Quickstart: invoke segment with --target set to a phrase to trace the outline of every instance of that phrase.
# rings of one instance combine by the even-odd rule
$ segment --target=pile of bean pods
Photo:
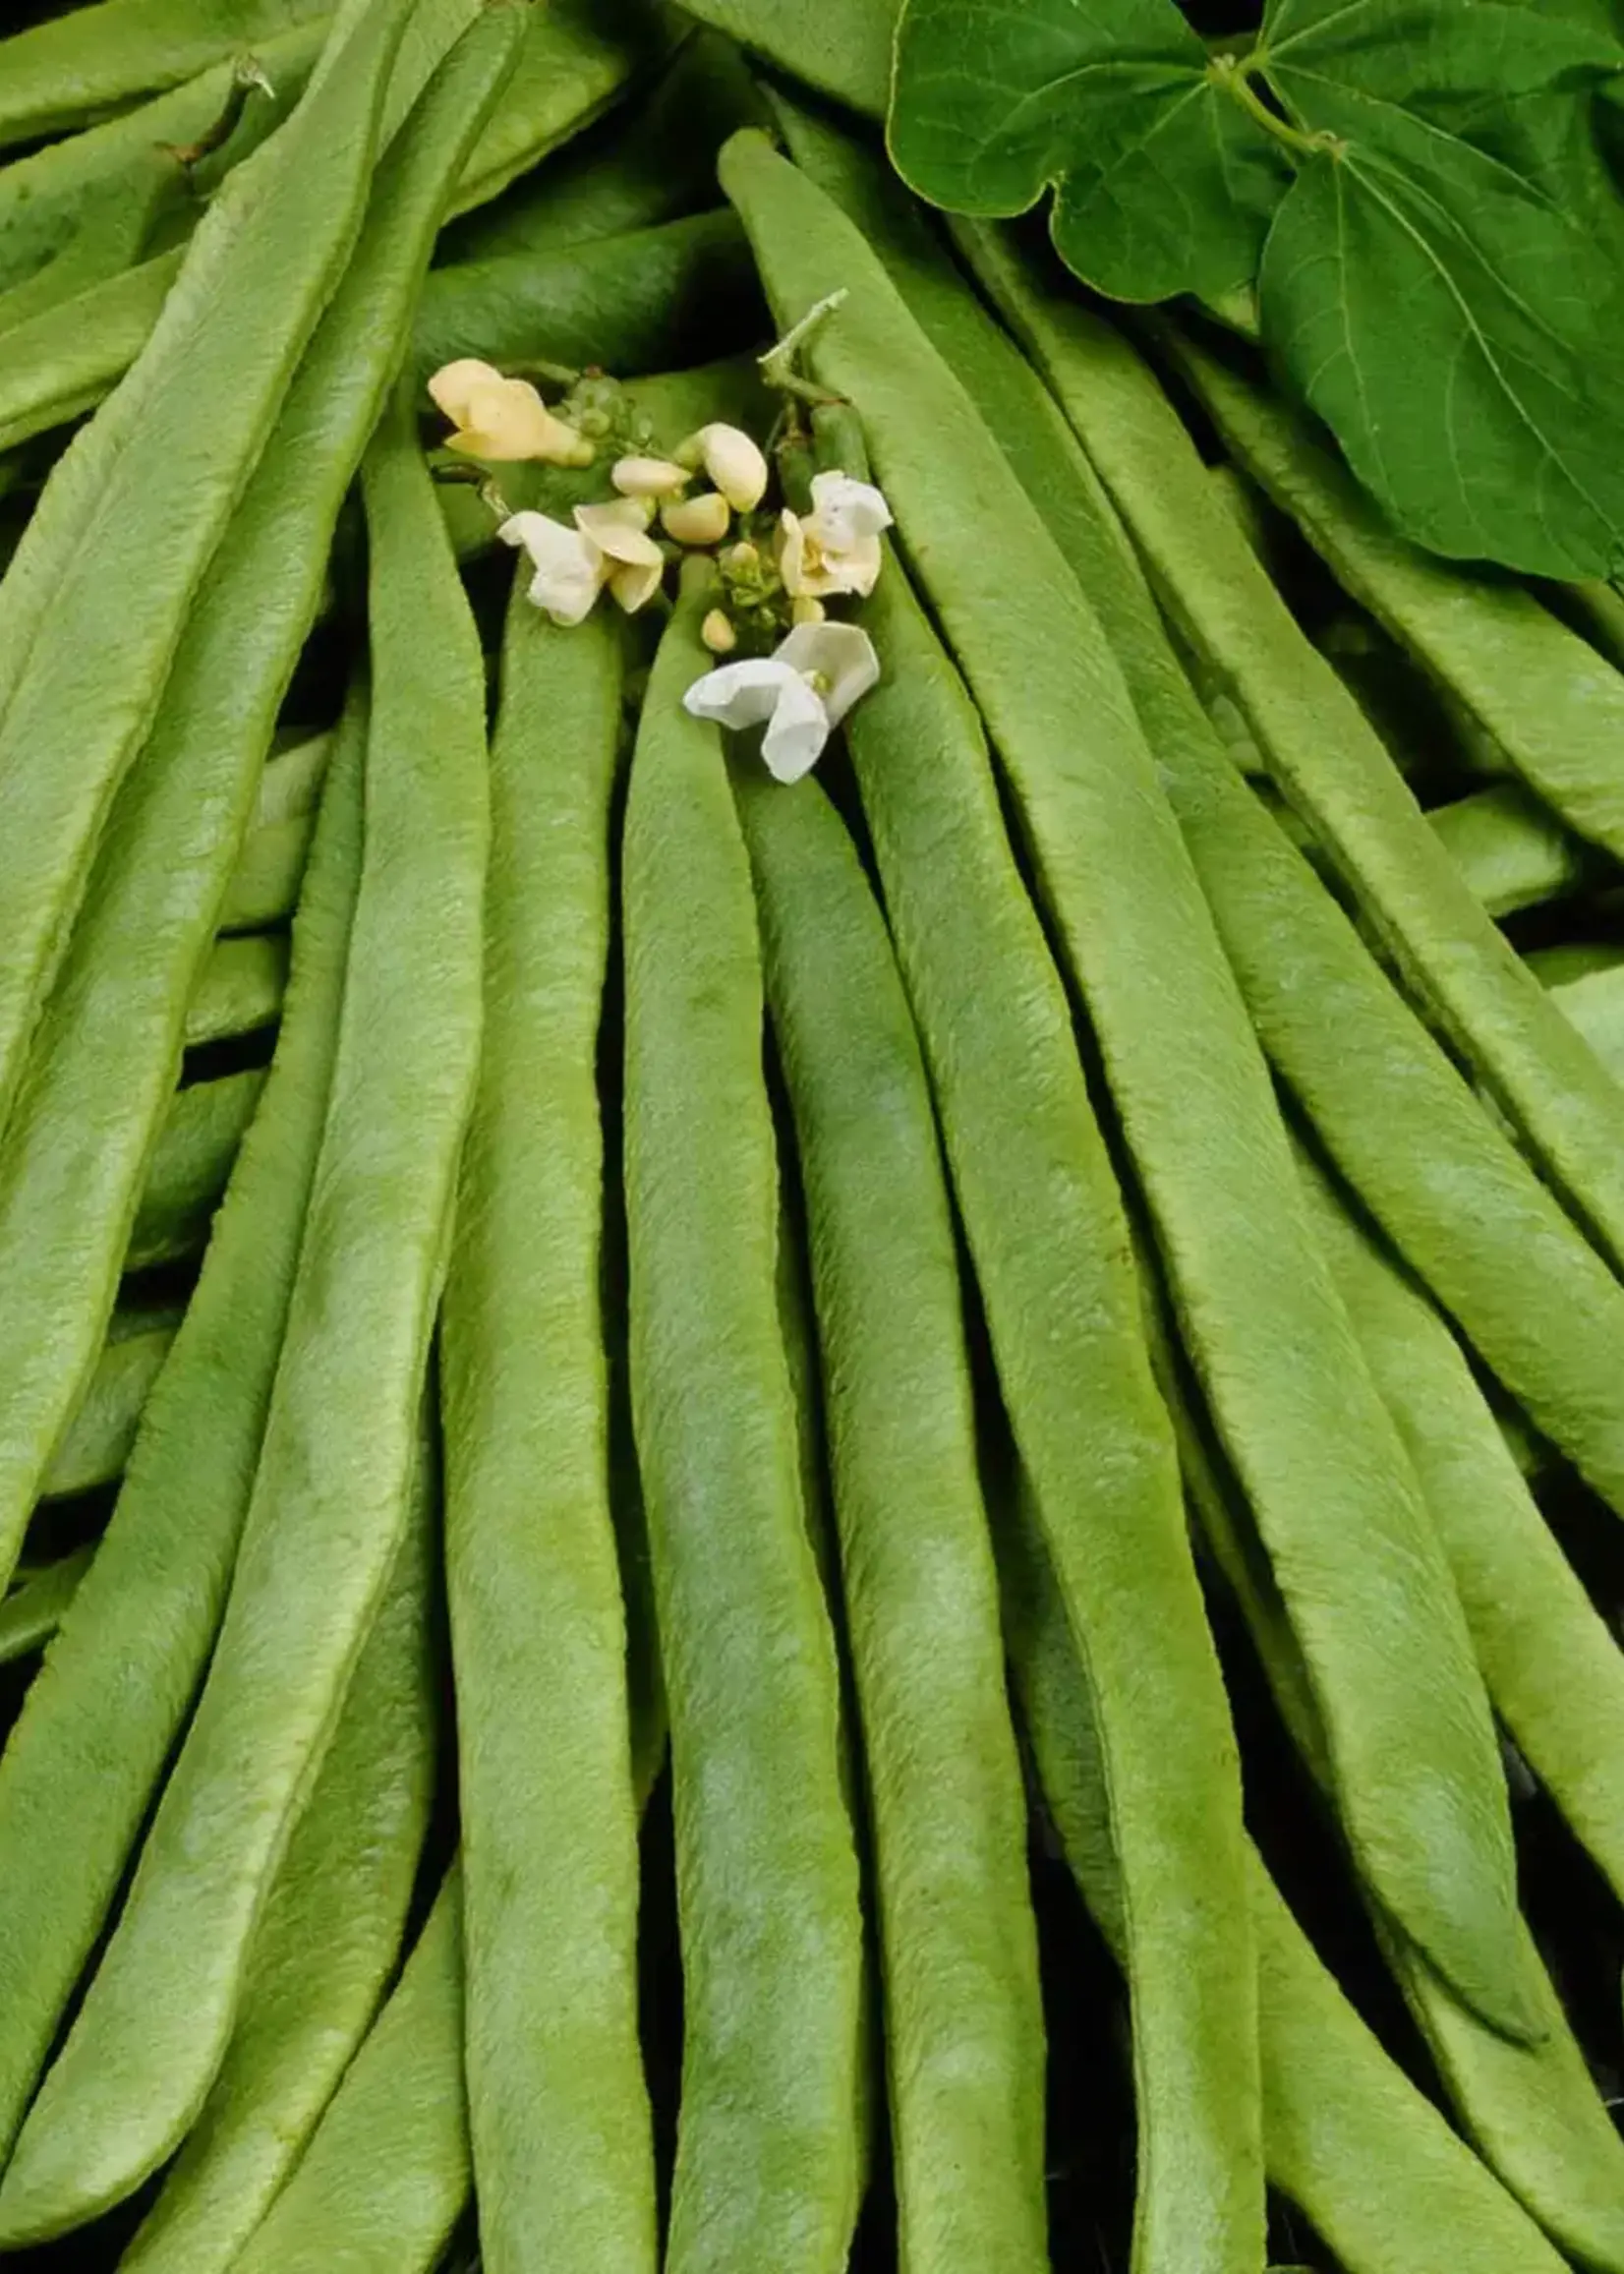
[[[1613,589],[1537,587],[1428,558],[1394,536],[1241,335],[1202,311],[1103,315],[1020,225],[945,219],[899,186],[880,138],[891,0],[105,0],[21,11],[0,61],[0,2245],[22,2265],[179,2274],[1624,2274],[1624,606]]]

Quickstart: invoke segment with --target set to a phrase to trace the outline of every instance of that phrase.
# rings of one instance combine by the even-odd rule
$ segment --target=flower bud
[[[702,427],[697,437],[707,474],[730,505],[740,511],[749,511],[759,504],[768,487],[769,470],[766,458],[754,440],[740,429],[721,422]]]
[[[728,500],[719,492],[707,492],[697,496],[667,504],[661,514],[662,523],[669,536],[682,545],[694,547],[707,547],[717,544],[725,536],[730,520]]]
[[[819,623],[825,620],[827,612],[822,601],[815,597],[802,595],[794,600],[791,611],[791,622],[796,625]]]
[[[628,455],[619,459],[612,468],[610,477],[614,488],[624,496],[659,499],[679,494],[687,485],[691,477],[688,471],[668,460],[643,455]]]
[[[737,632],[723,609],[713,609],[706,616],[701,627],[701,639],[706,648],[714,654],[725,655],[731,652],[737,645]]]

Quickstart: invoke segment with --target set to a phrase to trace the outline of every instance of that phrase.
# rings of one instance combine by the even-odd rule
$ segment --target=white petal
[[[493,367],[478,359],[462,358],[443,366],[429,379],[426,389],[441,413],[458,425],[467,425],[469,402],[478,390],[502,382],[502,375]]]
[[[767,729],[762,754],[770,772],[779,782],[791,785],[811,770],[825,747],[834,723],[824,701],[798,673],[783,688]]]
[[[573,518],[586,540],[613,561],[642,568],[662,566],[664,556],[648,531],[647,507],[643,499],[627,498],[573,508]]]
[[[691,685],[684,696],[684,708],[692,715],[738,730],[770,720],[787,688],[805,685],[793,667],[774,659],[754,658],[720,667]]]
[[[784,588],[792,599],[817,598],[844,589],[815,544],[809,544],[810,526],[785,507],[781,515],[781,542],[778,566]]]
[[[498,535],[510,545],[523,546],[536,571],[529,589],[529,599],[562,626],[583,621],[596,601],[608,565],[600,550],[580,532],[537,512],[521,512],[500,525]]]
[[[650,563],[620,564],[615,566],[609,578],[609,587],[614,599],[626,614],[634,614],[650,601],[660,589],[663,580],[664,562],[657,550],[654,561]]]
[[[837,470],[816,475],[812,480],[813,526],[816,539],[829,551],[842,553],[851,551],[860,539],[876,538],[893,524],[894,517],[881,492],[874,486],[853,479]]]
[[[879,681],[881,671],[878,656],[866,632],[855,624],[829,621],[798,625],[783,639],[771,661],[788,667],[802,676],[816,672],[827,685],[821,702],[831,727],[838,725],[858,701]]]
[[[709,478],[736,511],[749,511],[759,504],[768,485],[769,469],[765,457],[751,437],[738,428],[716,421],[699,430],[696,437]]]

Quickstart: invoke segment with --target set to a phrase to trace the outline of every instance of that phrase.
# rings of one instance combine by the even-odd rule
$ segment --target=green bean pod
[[[470,2192],[472,2179],[464,2087],[460,1870],[453,1864],[400,1977],[341,2081],[289,2180],[233,2264],[236,2274],[434,2274]]]
[[[0,1151],[0,1269],[16,1272],[0,1328],[0,1563],[6,1559],[35,1464],[47,1455],[98,1344],[184,1038],[186,1015],[255,799],[278,709],[319,603],[334,522],[396,361],[449,181],[511,63],[523,15],[505,8],[489,11],[453,54],[379,170],[377,194],[361,244],[286,398],[276,432],[241,501],[205,592],[184,630],[148,743],[125,782],[93,871],[91,891],[31,1050],[27,1082]]]
[[[1452,1582],[1408,1457],[1374,1387],[1306,1219],[1271,1081],[1120,669],[1081,589],[962,387],[912,321],[860,231],[759,137],[741,134],[724,153],[723,179],[749,226],[776,310],[785,323],[840,286],[848,296],[808,344],[811,370],[863,417],[880,478],[998,748],[1066,962],[1081,992],[1175,1286],[1188,1340],[1253,1505],[1313,1680],[1335,1760],[1339,1803],[1362,1866],[1384,1902],[1470,2004],[1514,2034],[1523,2028],[1512,1832],[1492,1722]]]
[[[1043,2164],[1043,2022],[1026,1866],[1024,1794],[1009,1717],[997,1594],[981,1493],[955,1237],[919,1045],[882,918],[839,819],[814,784],[787,791],[752,769],[734,783],[756,880],[771,1012],[786,1073],[807,1197],[816,1301],[829,1403],[840,1560],[875,1849],[900,2264],[910,2274],[957,2265],[1035,2272],[1049,2266]]]
[[[735,217],[724,208],[540,257],[524,252],[434,270],[425,286],[414,330],[412,363],[420,382],[457,358],[474,357],[506,369],[545,362],[571,366],[598,366],[625,376],[674,369],[732,351],[759,337],[763,324],[753,263]]]
[[[881,121],[887,114],[891,88],[892,50],[900,0],[695,0],[690,12],[795,79],[832,95],[850,108]]]
[[[1624,1081],[1624,985],[1616,965],[1595,969],[1568,979],[1552,988],[1553,1000],[1620,1081]]]
[[[0,1601],[0,1664],[11,1663],[43,1648],[60,1627],[87,1571],[95,1550],[87,1545],[20,1580]]]
[[[1345,469],[1287,406],[1268,397],[1184,331],[1167,333],[1179,368],[1208,412],[1230,451],[1303,532],[1342,584],[1495,741],[1529,789],[1580,836],[1624,860],[1624,672],[1604,666],[1588,644],[1516,578],[1486,575],[1431,555],[1402,539]]]
[[[288,964],[288,944],[281,933],[263,933],[218,940],[208,954],[186,1013],[182,1038],[188,1049],[256,1032],[275,1024],[285,990]]]
[[[1565,2261],[1384,2050],[1350,2005],[1292,1915],[1254,1848],[1247,1857],[1248,1902],[1257,1947],[1266,2155],[1271,2182],[1305,2211],[1347,2274],[1558,2274]],[[1118,1868],[1109,1836],[1109,1804],[1088,1683],[1076,1657],[1060,1592],[1035,1523],[1013,1516],[994,1529],[1006,1588],[1013,1669],[1043,1790],[1081,1892],[1104,1935],[1121,1952],[1123,1935]]]
[[[1624,1262],[1624,1164],[1615,1083],[1550,1005],[1460,876],[1359,705],[1305,636],[1210,484],[1192,439],[1157,380],[1129,341],[1072,296],[1053,292],[993,229],[964,224],[957,235],[1072,419],[1181,628],[1238,701],[1281,787],[1312,827],[1407,982],[1505,1111],[1614,1263]]]
[[[166,206],[179,200],[178,165],[158,155],[133,180],[105,184],[86,200],[73,233],[65,245],[33,273],[0,293],[0,336],[121,274],[141,261]]]
[[[89,1572],[0,1759],[0,1997],[8,2020],[0,2038],[0,2141],[9,2148],[81,1970],[99,1937],[214,1644],[261,1448],[327,1102],[361,852],[365,706],[353,704],[337,738],[298,917],[288,1003],[261,1111],[247,1137],[177,1343],[147,1405],[122,1491]]]
[[[1115,1822],[1135,1894],[1129,1948],[1141,2143],[1137,2266],[1255,2268],[1262,2233],[1258,2087],[1234,1741],[1189,1551],[1170,1436],[1145,1363],[1120,1201],[1090,1108],[1065,995],[1015,865],[975,710],[894,562],[863,612],[887,674],[846,725],[901,967],[922,1040],[1005,1397],[1038,1486],[1040,1514],[1066,1576],[1068,1619],[1087,1637],[1091,1679],[1111,1753]]]
[[[192,1726],[159,1805],[125,1908],[67,2039],[29,2112],[0,2190],[0,2245],[61,2232],[123,2197],[174,2150],[198,2111],[226,2052],[250,1946],[289,1835],[321,1759],[405,1526],[420,1398],[443,1271],[457,1160],[472,1099],[480,1031],[480,921],[489,826],[482,652],[402,395],[366,458],[374,697],[367,759],[367,839],[329,1103],[282,1353],[227,1610]],[[244,1730],[258,1732],[252,1764],[244,1764]]]
[[[845,2264],[857,2209],[857,2070],[862,1951],[856,1864],[840,1779],[840,1697],[835,1648],[800,1501],[794,1407],[775,1304],[778,1170],[763,1075],[761,976],[749,870],[717,730],[685,715],[680,698],[709,662],[697,633],[706,594],[691,584],[660,650],[638,733],[624,832],[622,888],[626,965],[625,1168],[631,1282],[631,1374],[638,1454],[646,1495],[671,1738],[685,2006],[683,2076],[667,2261],[671,2274],[719,2274],[770,2265],[785,2274],[837,2274]]]
[[[855,209],[918,315],[960,371],[1101,616],[1158,754],[1160,770],[1255,1027],[1350,1184],[1514,1397],[1616,1509],[1624,1513],[1624,1402],[1611,1353],[1624,1342],[1624,1309],[1616,1282],[1374,962],[1335,899],[1245,783],[1205,719],[1099,479],[1031,397],[1044,392],[1006,336],[961,289],[945,290],[938,262],[924,292],[890,241],[886,208],[869,201]]]
[[[85,1396],[53,1457],[42,1486],[42,1498],[70,1496],[117,1480],[124,1473],[143,1414],[173,1345],[182,1314],[172,1310],[133,1310],[114,1313],[106,1343]]]
[[[309,849],[328,743],[325,735],[310,738],[266,762],[252,821],[216,917],[221,933],[247,932],[285,920],[296,904]]]
[[[192,146],[219,120],[231,97],[239,64],[235,57],[212,65],[186,84],[0,168],[0,290],[8,290],[36,271],[69,243],[88,204],[108,188],[140,179],[151,166],[154,152]],[[319,17],[259,44],[254,58],[277,92],[274,104],[259,92],[250,99],[245,124],[257,130],[301,91],[327,36],[327,23]],[[209,159],[198,169],[201,190],[219,161]],[[233,136],[228,153],[243,156],[241,133]]]
[[[137,1272],[193,1254],[205,1244],[212,1218],[261,1099],[265,1079],[264,1070],[256,1067],[178,1089],[152,1146],[128,1242],[115,1268]]]
[[[326,16],[333,0],[100,0],[100,5],[78,8],[0,42],[0,147],[76,128],[138,96],[180,84],[253,42],[274,38],[302,22]]]
[[[184,254],[178,249],[155,256],[41,313],[6,333],[0,364],[0,449],[9,449],[77,419],[100,404],[126,374],[151,336],[183,266]]]
[[[469,156],[452,204],[457,213],[488,202],[614,103],[637,74],[654,70],[689,30],[684,16],[662,0],[551,0],[531,13],[514,75]]]
[[[1597,864],[1582,843],[1519,784],[1498,784],[1427,812],[1427,820],[1475,897],[1494,918],[1571,896],[1595,877]]]
[[[434,1780],[437,1705],[432,1627],[439,1509],[434,1438],[426,1429],[419,1450],[409,1521],[391,1578],[345,1697],[335,1735],[291,1838],[252,1949],[239,2015],[226,2058],[161,2191],[119,2264],[131,2274],[225,2274],[290,2173],[368,2029],[395,1967],[427,1824]]]
[[[730,41],[708,29],[686,40],[649,93],[631,108],[611,114],[598,129],[549,161],[497,202],[452,225],[442,237],[439,258],[456,265],[522,253],[545,259],[603,238],[645,230],[705,208],[715,200],[715,156],[732,129],[759,115],[760,102],[749,67]]]
[[[153,725],[195,596],[280,415],[289,380],[354,247],[370,189],[377,119],[408,0],[372,0],[356,9],[288,125],[231,175],[197,232],[152,336],[109,409],[82,432],[53,471],[0,591],[0,784],[9,819],[0,846],[0,896],[8,910],[9,953],[0,968],[0,1125],[15,1099],[28,1041],[63,954],[113,796]],[[9,1515],[0,1489],[0,1544]]]
[[[462,1168],[440,1344],[447,1466],[446,1565],[458,1715],[467,1992],[468,2085],[485,2261],[497,2274],[534,2266],[557,2274],[652,2274],[658,2255],[652,2126],[637,2030],[637,1822],[628,1735],[627,1638],[609,1486],[609,1393],[603,1311],[604,1151],[596,1060],[609,947],[612,820],[619,771],[623,655],[619,626],[606,614],[562,632],[530,605],[522,572],[508,616],[492,769],[493,834],[485,950],[486,1020],[480,1086]]]

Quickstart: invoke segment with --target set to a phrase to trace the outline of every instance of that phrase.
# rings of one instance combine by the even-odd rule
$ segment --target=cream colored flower
[[[780,573],[792,599],[815,599],[837,594],[868,595],[873,589],[883,560],[881,536],[894,519],[880,490],[836,471],[818,474],[812,482],[813,512],[803,517],[785,509],[781,518]]]
[[[716,421],[704,427],[691,437],[680,454],[702,463],[712,483],[735,511],[749,511],[759,504],[768,485],[769,469],[765,456],[750,436],[738,428]]]
[[[710,491],[693,497],[664,504],[661,513],[662,526],[673,540],[686,546],[708,547],[718,544],[726,534],[731,518],[727,498],[719,491]]]
[[[528,597],[561,626],[582,622],[606,585],[626,613],[636,612],[660,590],[665,558],[648,532],[646,510],[639,500],[621,499],[574,508],[574,528],[537,512],[520,512],[502,524],[497,534],[508,544],[525,549],[535,571]]]
[[[879,680],[880,667],[873,645],[859,626],[842,623],[807,623],[792,630],[772,657],[725,665],[691,685],[683,699],[689,714],[738,729],[766,723],[762,756],[775,779],[787,784],[801,779],[816,762],[835,727]]]
[[[659,499],[679,496],[693,478],[688,470],[670,461],[647,456],[632,455],[620,458],[612,468],[610,479],[615,489],[625,496]]]
[[[729,654],[737,646],[737,632],[730,619],[721,608],[710,610],[701,626],[701,641],[711,653],[722,655]]]
[[[431,398],[456,429],[447,445],[460,453],[491,462],[542,461],[562,466],[583,466],[593,463],[593,445],[550,410],[533,384],[505,377],[493,367],[474,359],[461,359],[443,367],[427,382]]]

